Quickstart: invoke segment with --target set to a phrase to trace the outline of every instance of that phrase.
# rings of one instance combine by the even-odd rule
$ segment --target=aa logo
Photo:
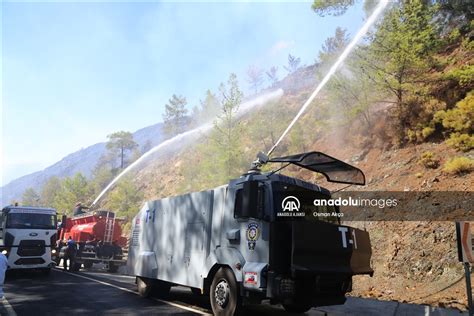
[[[300,202],[296,197],[292,196],[289,196],[282,200],[282,209],[285,213],[285,211],[290,212],[298,212],[300,208]]]

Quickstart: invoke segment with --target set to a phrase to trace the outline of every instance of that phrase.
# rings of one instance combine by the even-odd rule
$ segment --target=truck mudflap
[[[292,223],[292,254],[291,265],[293,274],[303,274],[307,273],[316,274],[336,274],[355,275],[366,274],[373,275],[373,270],[370,265],[371,251],[371,247],[369,235],[366,231],[342,225],[338,225],[321,221],[314,222],[302,221],[296,221]]]

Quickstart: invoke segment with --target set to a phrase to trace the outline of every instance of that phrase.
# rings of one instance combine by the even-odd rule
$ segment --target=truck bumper
[[[51,255],[48,254],[51,252],[47,251],[43,256],[19,256],[17,253],[14,247],[8,255],[8,270],[17,269],[40,269],[51,268],[56,265]]]

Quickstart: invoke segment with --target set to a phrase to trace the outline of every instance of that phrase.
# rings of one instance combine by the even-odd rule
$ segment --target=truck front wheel
[[[219,316],[229,316],[237,314],[241,306],[241,297],[240,297],[238,284],[232,271],[228,268],[223,267],[217,271],[213,279],[210,290],[210,300],[213,314]]]

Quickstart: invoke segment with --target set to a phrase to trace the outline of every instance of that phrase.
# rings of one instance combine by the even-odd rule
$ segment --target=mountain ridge
[[[50,178],[54,176],[61,178],[72,176],[78,172],[80,172],[90,179],[93,170],[100,158],[106,151],[106,142],[100,142],[81,149],[67,155],[60,160],[42,170],[37,171],[20,177],[13,180],[0,188],[0,202],[2,206],[10,203],[14,200],[20,200],[23,193],[28,187],[38,191],[45,182]],[[133,137],[141,149],[146,146],[155,146],[164,140],[163,129],[163,123],[158,123],[137,130],[133,133]]]

